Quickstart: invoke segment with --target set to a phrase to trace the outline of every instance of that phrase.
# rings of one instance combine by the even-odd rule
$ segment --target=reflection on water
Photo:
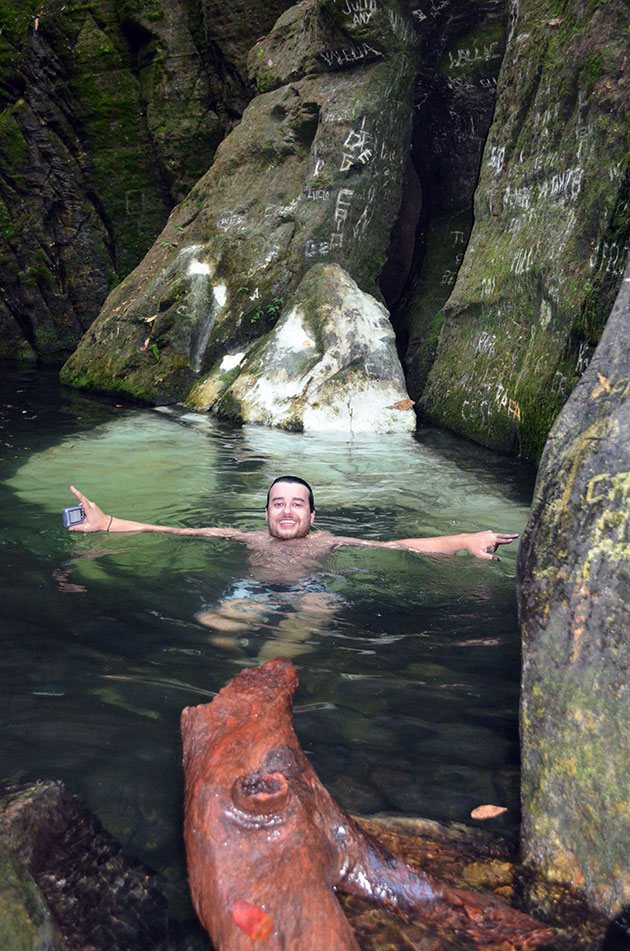
[[[478,803],[503,803],[510,811],[494,827],[509,833],[516,829],[518,807],[517,712],[519,651],[514,598],[515,550],[503,549],[501,563],[455,558],[420,557],[397,551],[342,549],[331,556],[301,585],[275,588],[254,579],[243,547],[223,541],[147,535],[70,535],[62,529],[58,510],[73,501],[66,488],[71,480],[109,512],[136,519],[185,525],[215,524],[261,528],[265,494],[271,479],[287,471],[302,475],[315,487],[318,526],[337,533],[379,539],[492,528],[519,531],[524,526],[531,489],[530,473],[519,465],[442,434],[347,439],[222,427],[206,416],[116,407],[60,390],[49,378],[24,372],[5,376],[0,402],[3,423],[0,502],[3,594],[2,781],[60,777],[79,793],[127,849],[178,882],[183,876],[180,834],[182,786],[178,721],[182,706],[208,701],[237,670],[281,653],[293,655],[301,673],[295,726],[316,770],[344,807],[360,812],[391,811],[464,821]]]

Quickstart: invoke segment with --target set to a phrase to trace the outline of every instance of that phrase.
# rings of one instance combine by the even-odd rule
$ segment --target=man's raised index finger
[[[90,503],[86,496],[83,495],[74,485],[70,485],[70,489],[73,494],[83,503]]]

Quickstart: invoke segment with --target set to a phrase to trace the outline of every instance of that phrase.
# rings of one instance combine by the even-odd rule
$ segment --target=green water
[[[71,535],[60,526],[59,509],[74,502],[66,487],[72,481],[109,512],[134,519],[183,525],[234,525],[244,529],[261,527],[266,487],[276,475],[291,470],[314,486],[319,526],[341,534],[383,539],[491,528],[519,531],[524,527],[532,488],[532,470],[444,434],[347,439],[224,427],[204,416],[121,407],[60,389],[51,373],[5,370],[0,387],[0,497],[3,660],[0,782],[58,778],[79,794],[129,852],[168,876],[187,915],[180,838],[182,784],[178,719],[183,706],[205,702],[243,666],[274,653],[293,653],[301,676],[295,720],[297,732],[319,775],[345,808],[363,813],[394,812],[467,822],[472,808],[481,803],[505,804],[509,812],[491,827],[513,837],[518,825],[518,704],[519,648],[514,589],[516,546],[502,550],[499,564],[460,555],[452,558],[422,557],[395,551],[344,549],[332,555],[315,577],[330,599],[324,615],[301,617],[292,598],[270,593],[266,612],[222,647],[194,615],[220,606],[251,573],[243,547],[223,541],[148,535]]]

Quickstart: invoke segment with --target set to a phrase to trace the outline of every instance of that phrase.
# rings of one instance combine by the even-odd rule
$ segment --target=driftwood
[[[351,818],[343,813],[322,785],[301,748],[292,726],[292,698],[298,682],[295,666],[284,658],[273,659],[258,669],[245,669],[226,685],[211,704],[187,708],[181,713],[186,787],[184,830],[191,892],[197,914],[219,951],[259,948],[310,951],[358,949],[356,938],[335,896],[335,890],[367,898],[405,912],[419,914],[453,931],[466,942],[497,947],[533,948],[550,941],[552,931],[495,897],[442,884],[387,852],[367,836]]]

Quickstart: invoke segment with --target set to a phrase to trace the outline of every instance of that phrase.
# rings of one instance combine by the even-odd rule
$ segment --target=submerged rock
[[[260,423],[299,431],[340,430],[351,432],[376,432],[409,431],[415,429],[415,418],[396,351],[394,333],[386,309],[372,297],[363,292],[340,266],[320,264],[312,267],[293,294],[273,330],[246,353],[227,355],[215,370],[191,392],[188,402],[198,409],[216,408],[219,414],[245,422]]]
[[[104,951],[117,948],[152,949],[168,947],[169,932],[166,899],[159,890],[157,879],[147,869],[125,857],[120,847],[80,802],[60,784],[47,782],[29,786],[9,787],[0,795],[0,866],[3,871],[0,893],[0,935],[4,951],[50,951],[92,948]]]
[[[593,360],[555,423],[542,458],[531,516],[523,538],[518,565],[520,611],[523,637],[522,752],[523,849],[526,861],[554,881],[569,882],[583,890],[594,905],[612,914],[630,902],[630,880],[628,874],[629,706],[627,670],[629,661],[627,608],[630,597],[630,548],[628,544],[630,503],[630,429],[627,342],[630,331],[630,264],[617,300]]]
[[[494,447],[537,459],[553,421],[591,357],[618,287],[625,258],[628,230],[627,173],[623,119],[629,105],[625,72],[627,8],[620,0],[567,4],[559,16],[551,16],[547,5],[537,0],[524,0],[515,6],[510,36],[498,84],[497,107],[485,150],[475,201],[475,224],[452,294],[442,313],[434,314],[432,327],[444,320],[435,360],[419,402],[427,419]]]
[[[41,892],[26,868],[7,850],[0,845],[0,946],[5,951],[65,951],[66,947]]]
[[[148,402],[171,402],[185,397],[198,378],[228,353],[239,352],[271,329],[283,305],[313,263],[335,261],[347,270],[363,291],[378,294],[377,279],[387,256],[390,232],[398,214],[410,135],[415,39],[413,24],[400,7],[376,7],[369,23],[357,25],[336,3],[310,1],[299,6],[299,18],[289,10],[270,37],[254,49],[252,71],[259,89],[264,88],[244,112],[242,121],[220,145],[213,166],[172,214],[168,224],[141,264],[110,296],[100,314],[63,370],[62,378],[73,385],[125,393]]]

